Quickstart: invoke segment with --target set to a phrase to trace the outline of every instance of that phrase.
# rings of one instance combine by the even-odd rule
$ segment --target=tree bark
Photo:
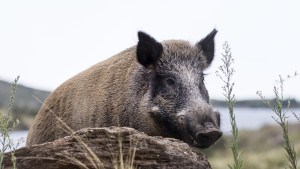
[[[109,169],[113,169],[122,165],[126,167],[133,166],[133,168],[150,169],[212,169],[205,155],[201,153],[195,148],[191,147],[185,143],[176,139],[159,137],[160,136],[149,136],[143,133],[127,127],[104,127],[102,128],[88,128],[82,129],[66,137],[51,142],[21,148],[15,151],[15,155],[18,169],[79,169],[83,168],[94,169],[102,168]],[[5,153],[4,165],[5,169],[11,168],[12,164],[10,158],[10,153]]]

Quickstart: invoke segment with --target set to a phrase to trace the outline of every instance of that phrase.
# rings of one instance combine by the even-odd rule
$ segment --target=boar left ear
[[[155,67],[155,65],[158,59],[161,55],[163,51],[163,46],[153,38],[147,34],[143,32],[138,32],[138,37],[139,41],[138,42],[136,51],[137,57],[137,61],[145,67],[148,68]]]
[[[210,33],[203,39],[199,42],[197,44],[203,52],[206,58],[207,62],[207,64],[210,64],[214,58],[214,38],[217,32],[217,30],[216,29],[212,29],[214,30]]]

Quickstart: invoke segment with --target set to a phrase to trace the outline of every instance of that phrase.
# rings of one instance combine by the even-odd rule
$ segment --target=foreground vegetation
[[[220,72],[217,71],[217,76],[224,82],[224,86],[222,88],[226,103],[227,104],[230,118],[230,122],[232,129],[231,131],[232,135],[232,141],[231,148],[233,159],[233,163],[232,165],[228,164],[229,169],[242,169],[243,165],[243,156],[241,150],[240,152],[240,147],[239,132],[235,118],[234,107],[236,101],[235,96],[233,92],[234,82],[232,82],[233,75],[235,71],[232,65],[234,61],[232,57],[230,48],[228,42],[225,42],[223,46],[224,53],[222,53],[223,58],[222,59],[223,64],[219,68]]]
[[[260,98],[261,96],[262,102],[263,102],[267,105],[268,105],[270,109],[274,112],[276,116],[273,116],[273,118],[278,124],[280,126],[283,133],[282,134],[284,141],[282,145],[286,153],[287,160],[289,161],[288,167],[291,169],[297,169],[297,154],[295,150],[294,143],[290,141],[290,136],[288,122],[288,118],[287,114],[289,110],[290,106],[290,101],[286,106],[283,104],[284,80],[281,75],[280,77],[279,75],[279,86],[274,86],[273,90],[275,95],[275,103],[272,104],[272,103],[265,99],[265,98],[262,93],[263,92],[258,91],[257,93]],[[297,75],[296,72],[295,75]]]
[[[17,142],[11,139],[10,136],[13,130],[17,124],[17,120],[12,117],[12,110],[15,98],[15,94],[17,86],[17,83],[19,79],[19,77],[17,77],[14,81],[12,85],[10,90],[10,94],[7,111],[5,112],[0,112],[0,167],[1,169],[4,168],[3,163],[2,165],[4,158],[4,153],[9,151],[10,153],[11,151],[11,159],[13,166],[14,169],[16,168],[16,159],[14,155],[14,152],[18,146],[18,145],[20,142],[21,141],[17,141]]]
[[[242,130],[239,132],[240,148],[243,152],[244,161],[243,162],[243,168],[248,169],[282,169],[287,167],[289,162],[286,158],[286,153],[282,146],[284,144],[284,140],[282,136],[283,133],[280,126],[265,126],[257,130]],[[227,164],[233,162],[233,158],[232,153],[230,150],[230,146],[232,145],[232,136],[228,135],[224,135],[217,143],[210,148],[205,151],[211,164],[213,169],[222,169],[226,168]],[[300,125],[299,123],[289,124],[289,131],[290,141],[294,143],[296,153],[300,155],[300,135],[299,131]],[[298,161],[300,160],[298,156]]]
[[[251,147],[250,152],[245,156],[255,157],[253,161],[249,161],[250,157],[248,157],[247,163],[246,168],[268,168],[282,167],[286,168],[287,165],[291,169],[297,169],[297,164],[299,160],[297,157],[299,145],[295,143],[292,140],[291,134],[289,130],[288,116],[287,114],[291,105],[290,100],[286,101],[284,99],[284,81],[286,80],[279,76],[279,84],[273,87],[273,91],[275,96],[275,100],[267,100],[262,93],[262,91],[258,91],[257,94],[261,99],[262,104],[263,103],[274,112],[275,116],[271,116],[279,126],[281,130],[281,137],[282,143],[280,144],[282,149],[274,150],[274,147],[264,150],[263,147],[254,151],[256,147]],[[232,65],[234,61],[231,54],[231,49],[226,41],[223,46],[224,53],[222,53],[223,59],[222,57],[223,65],[219,66],[220,74],[217,70],[216,75],[226,84],[222,87],[224,92],[223,94],[228,107],[230,118],[230,123],[232,128],[231,135],[232,133],[229,143],[224,145],[230,145],[232,152],[232,156],[228,155],[225,156],[225,160],[227,161],[227,164],[230,169],[239,169],[243,168],[244,158],[244,154],[240,150],[240,142],[242,142],[242,138],[239,134],[239,131],[236,123],[234,111],[234,105],[236,101],[235,96],[233,92],[234,82],[232,82],[232,77],[235,71]],[[264,144],[264,142],[260,142],[259,140],[255,140],[256,142],[250,145],[259,144]],[[271,161],[267,159],[273,160],[270,164],[260,165],[264,162]],[[282,161],[282,154],[286,154],[286,161]],[[229,149],[225,149],[225,151],[221,153],[223,158],[226,153]],[[229,162],[231,157],[233,159],[233,165],[228,164],[228,160]],[[244,143],[250,140],[254,136],[250,136],[252,137],[244,139]],[[292,114],[297,118],[299,122],[300,117],[295,113]],[[272,153],[272,158],[269,158],[269,155],[264,152]],[[228,138],[224,138],[222,142],[227,142]],[[266,139],[267,134],[270,134],[266,132],[263,138]],[[221,164],[222,169],[226,164]],[[294,77],[297,76],[297,72],[295,72]],[[219,162],[215,162],[216,168],[218,163]],[[263,154],[263,156],[259,156],[259,154]],[[292,78],[289,75],[288,78]],[[254,156],[251,156],[253,152]],[[277,158],[278,155],[281,158]],[[284,166],[280,166],[281,163]],[[247,166],[248,165],[253,165],[251,166]]]

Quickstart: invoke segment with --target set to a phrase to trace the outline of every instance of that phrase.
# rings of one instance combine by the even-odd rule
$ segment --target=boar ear
[[[158,59],[161,55],[163,51],[163,49],[162,45],[153,38],[147,34],[143,32],[138,32],[138,37],[139,41],[138,42],[136,51],[137,57],[137,61],[142,65],[147,68],[155,67],[155,65]]]
[[[215,29],[210,33],[203,39],[197,44],[203,52],[206,58],[207,62],[207,64],[210,64],[214,58],[214,38],[217,32],[217,30]]]

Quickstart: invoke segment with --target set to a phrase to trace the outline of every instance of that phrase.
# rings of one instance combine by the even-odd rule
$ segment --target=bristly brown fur
[[[34,123],[29,132],[26,143],[28,145],[37,144],[52,141],[67,135],[60,127],[59,122],[55,119],[59,118],[74,131],[87,127],[127,126],[144,132],[149,135],[156,135],[172,137],[180,137],[177,121],[176,112],[163,112],[155,115],[155,103],[171,107],[164,110],[173,110],[178,107],[172,99],[179,99],[177,102],[184,104],[181,98],[166,99],[165,96],[152,98],[153,94],[153,80],[159,70],[169,70],[184,75],[181,81],[187,81],[187,85],[182,87],[189,87],[193,84],[193,90],[201,90],[196,92],[199,96],[193,96],[193,100],[203,98],[205,108],[200,108],[201,104],[197,106],[191,106],[200,110],[207,110],[203,115],[209,117],[213,124],[217,124],[215,114],[208,103],[208,95],[204,86],[200,88],[194,85],[195,81],[201,85],[202,71],[209,66],[207,59],[201,50],[198,45],[192,45],[188,42],[179,40],[166,41],[159,43],[149,36],[140,32],[139,40],[144,42],[137,46],[129,48],[122,52],[106,60],[95,65],[73,77],[57,88],[46,100],[37,115]],[[160,124],[160,122],[165,122],[169,125]],[[185,72],[190,74],[186,78]],[[166,119],[153,118],[154,116]],[[192,102],[184,105],[191,105]],[[141,47],[142,50],[136,49]],[[194,112],[190,114],[198,114]]]

